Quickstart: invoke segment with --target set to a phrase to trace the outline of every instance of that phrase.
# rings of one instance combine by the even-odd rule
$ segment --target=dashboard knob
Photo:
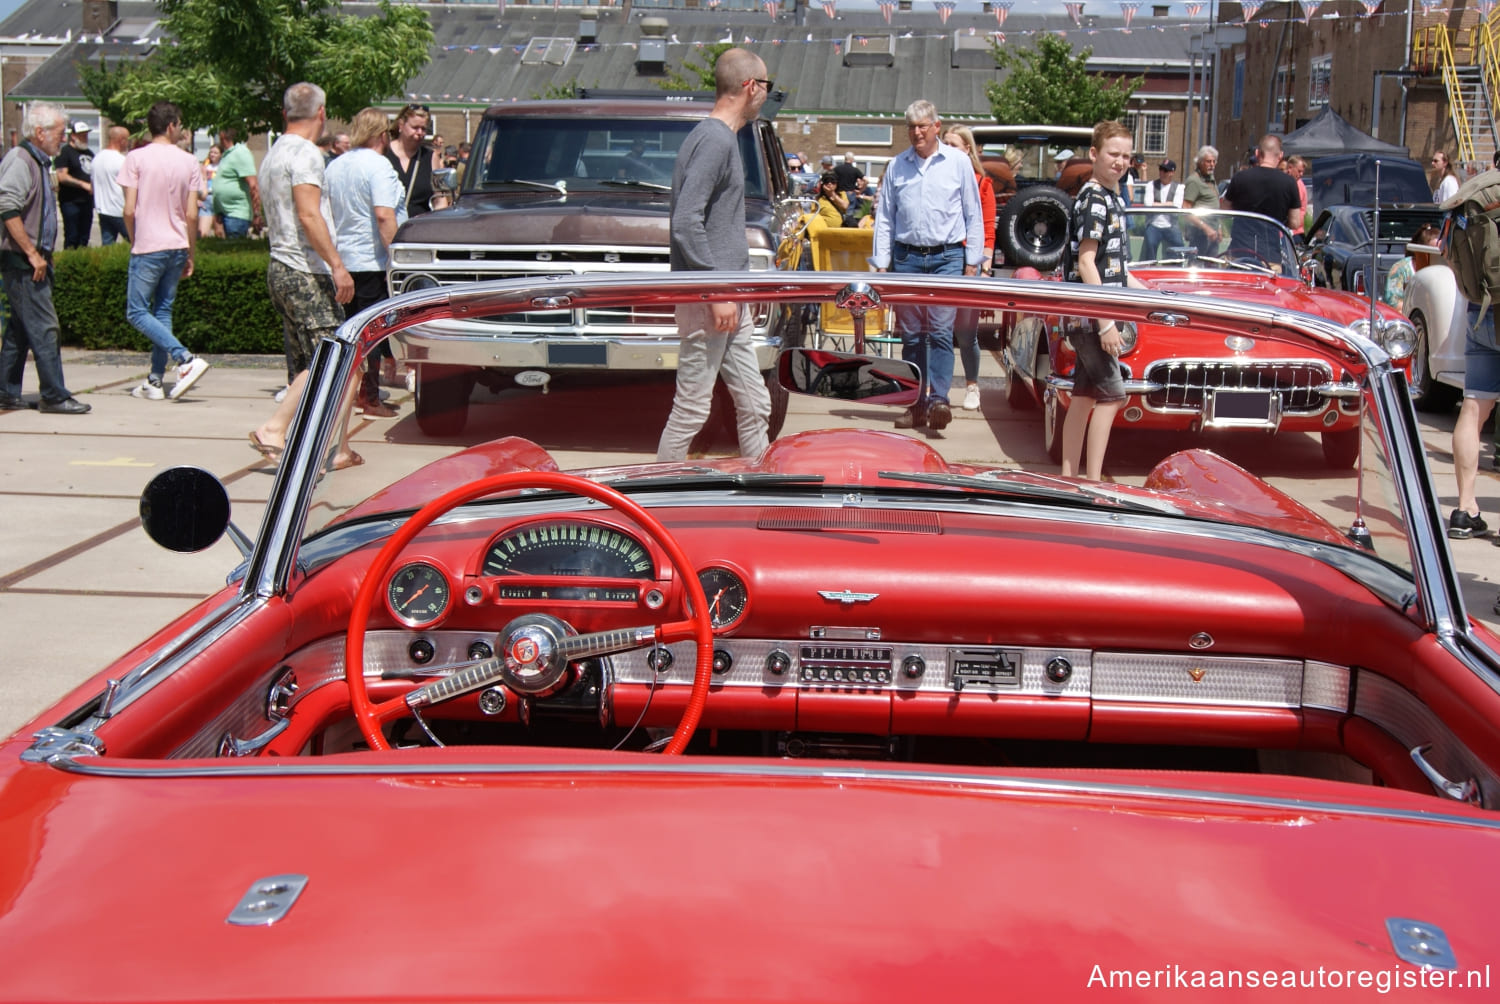
[[[504,688],[496,686],[483,690],[478,696],[478,705],[482,713],[491,716],[502,713],[509,702]]]
[[[785,652],[781,650],[774,650],[766,656],[766,668],[771,674],[779,676],[784,675],[791,668],[791,657]]]
[[[434,658],[435,650],[431,642],[426,639],[418,639],[411,642],[408,651],[410,659],[415,663],[420,665],[428,663]]]
[[[1054,657],[1047,662],[1045,668],[1045,675],[1049,681],[1058,684],[1066,683],[1071,677],[1073,670],[1071,664],[1065,657]]]
[[[467,653],[470,661],[479,661],[488,659],[493,656],[493,650],[490,645],[482,641],[475,641],[468,646]]]
[[[670,668],[674,661],[674,657],[670,650],[663,647],[655,647],[647,655],[648,666],[657,672],[664,672]]]
[[[901,662],[903,674],[907,679],[919,679],[926,673],[926,666],[925,659],[917,655],[908,655]]]
[[[733,662],[733,657],[727,650],[715,648],[712,661],[712,672],[716,675],[722,675],[728,672],[732,666]]]

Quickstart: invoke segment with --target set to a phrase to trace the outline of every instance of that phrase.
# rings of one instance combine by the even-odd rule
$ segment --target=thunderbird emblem
[[[1188,674],[1195,683],[1201,682],[1206,674],[1206,669],[1195,667],[1188,670]]]
[[[857,593],[846,589],[841,591],[819,590],[819,595],[827,600],[841,603],[847,605],[852,605],[856,603],[868,603],[877,597],[879,593]]]

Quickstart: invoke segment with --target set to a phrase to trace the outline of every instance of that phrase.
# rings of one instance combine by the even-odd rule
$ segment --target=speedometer
[[[655,578],[654,563],[645,545],[625,532],[609,526],[579,521],[546,521],[520,527],[494,540],[487,550],[481,571],[486,576],[560,576],[641,579]]]

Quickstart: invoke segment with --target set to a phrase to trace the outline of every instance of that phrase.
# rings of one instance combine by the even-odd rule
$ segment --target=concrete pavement
[[[181,402],[132,399],[128,392],[147,372],[146,354],[64,351],[68,386],[95,410],[87,416],[47,416],[34,411],[0,412],[0,494],[6,518],[0,536],[0,621],[6,636],[0,652],[0,734],[6,734],[164,623],[222,584],[240,556],[227,539],[198,555],[180,555],[161,550],[138,528],[138,497],[147,480],[165,468],[192,463],[212,471],[229,487],[235,523],[253,536],[258,530],[273,472],[247,444],[246,433],[268,414],[285,375],[280,357],[213,358],[214,367]],[[478,431],[526,436],[545,446],[564,468],[650,460],[670,402],[670,383],[661,381],[620,388],[554,386],[549,396],[521,391],[475,414]],[[948,459],[1052,469],[1043,449],[1039,413],[1012,411],[1005,403],[998,361],[985,357],[981,412],[954,411],[955,420],[937,444]],[[1470,610],[1493,627],[1500,624],[1492,609],[1500,577],[1500,551],[1485,540],[1452,541]],[[891,412],[794,397],[785,432],[828,426],[830,410],[840,425],[890,429]],[[1429,460],[1447,514],[1455,498],[1448,438],[1454,416],[1422,416]],[[1120,481],[1138,483],[1162,452],[1160,443],[1118,434],[1111,445],[1109,472]],[[408,394],[391,392],[401,414],[391,421],[354,420],[352,446],[416,436]],[[1500,518],[1500,475],[1491,468],[1488,446],[1483,455],[1480,494],[1486,512]],[[1316,440],[1277,446],[1307,454],[1303,482],[1316,466]]]

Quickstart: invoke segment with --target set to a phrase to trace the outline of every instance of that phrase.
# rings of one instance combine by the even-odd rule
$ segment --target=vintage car
[[[1412,354],[1413,326],[1395,309],[1342,292],[1312,288],[1298,261],[1292,237],[1283,225],[1257,214],[1152,208],[1130,209],[1131,273],[1154,289],[1175,294],[1180,309],[1154,311],[1143,324],[1125,328],[1127,342],[1119,360],[1128,398],[1115,420],[1119,429],[1227,430],[1239,433],[1318,432],[1328,465],[1346,469],[1358,460],[1361,397],[1346,356],[1336,347],[1283,338],[1277,325],[1269,322],[1256,331],[1221,339],[1185,321],[1202,298],[1230,298],[1258,306],[1268,319],[1284,309],[1312,313],[1367,331],[1401,365]],[[1019,316],[1005,347],[1008,401],[1016,408],[1043,407],[1043,437],[1049,456],[1060,458],[1062,421],[1070,402],[1076,358],[1070,336],[1083,322],[1073,314]],[[1169,237],[1145,242],[1152,220],[1167,220]]]
[[[1304,255],[1313,265],[1314,281],[1318,285],[1366,296],[1373,292],[1378,297],[1383,295],[1386,275],[1391,267],[1407,255],[1406,244],[1415,239],[1419,229],[1426,224],[1440,225],[1443,213],[1430,203],[1424,206],[1399,205],[1382,207],[1379,214],[1379,239],[1371,241],[1377,217],[1373,209],[1356,205],[1335,205],[1321,211],[1306,233]],[[1372,245],[1375,252],[1376,281],[1367,281],[1371,266]]]
[[[1437,412],[1449,410],[1461,397],[1466,366],[1464,357],[1468,325],[1468,302],[1458,288],[1454,274],[1444,258],[1440,246],[1411,243],[1405,248],[1413,257],[1416,268],[1399,305],[1414,327],[1416,342],[1410,365],[1410,388],[1413,405],[1420,410]]]
[[[1054,282],[873,274],[742,272],[549,277],[424,290],[370,308],[320,345],[257,532],[230,531],[244,552],[223,588],[130,648],[0,747],[0,999],[33,1001],[662,1000],[894,1001],[1093,998],[1104,987],[1149,1000],[1180,987],[1374,987],[1439,1001],[1491,978],[1500,832],[1500,638],[1467,614],[1401,371],[1382,344],[1332,316],[1177,290],[1107,292]],[[705,299],[787,307],[834,301],[847,310],[1009,306],[1028,316],[1110,316],[1146,329],[1165,322],[1207,345],[1272,340],[1285,358],[1335,360],[1340,407],[1362,442],[1357,468],[1328,473],[1309,434],[1227,444],[1232,460],[1189,437],[1122,459],[1114,485],[1059,477],[1046,461],[997,467],[943,435],[890,431],[922,374],[899,360],[798,348],[778,357],[778,381],[792,393],[787,429],[765,454],[563,471],[549,448],[507,434],[507,412],[476,389],[466,439],[425,437],[410,419],[360,441],[364,465],[333,469],[344,403],[372,347],[431,325],[539,309],[659,313]],[[154,477],[141,500],[142,523],[163,545],[189,552],[214,542],[232,519],[225,487],[206,471],[178,467]],[[1193,280],[1229,292],[1236,267],[1228,258]]]

